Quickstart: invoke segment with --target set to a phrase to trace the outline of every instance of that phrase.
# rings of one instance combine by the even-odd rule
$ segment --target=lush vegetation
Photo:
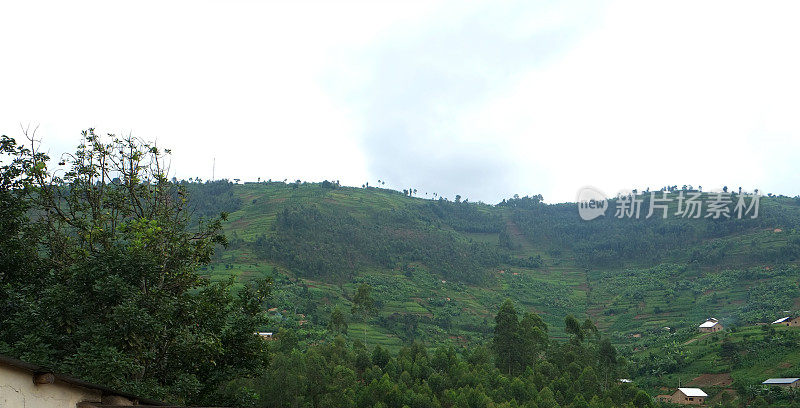
[[[379,345],[370,349],[357,340],[350,344],[341,336],[299,351],[294,332],[282,332],[278,341],[271,342],[271,362],[260,376],[230,383],[232,389],[249,391],[228,402],[235,405],[255,405],[271,407],[416,407],[649,407],[655,404],[647,393],[630,384],[621,384],[616,380],[625,370],[625,365],[607,339],[603,339],[591,323],[575,326],[569,342],[555,342],[547,336],[547,327],[536,314],[527,313],[520,319],[512,302],[506,301],[498,311],[492,342],[460,353],[451,347],[440,347],[432,351],[420,343],[413,342],[401,348],[395,356]],[[569,315],[567,322],[575,320]]]
[[[639,196],[642,200],[639,218],[617,217],[615,213],[619,199],[610,200],[606,216],[587,222],[579,217],[577,204],[573,203],[550,205],[543,205],[538,197],[525,197],[506,200],[499,205],[512,209],[511,217],[528,239],[535,243],[572,249],[581,265],[589,267],[621,267],[627,262],[648,262],[657,263],[677,257],[703,265],[716,265],[725,262],[725,258],[739,249],[731,245],[718,244],[712,240],[766,228],[797,228],[800,224],[799,200],[795,198],[779,197],[761,199],[758,218],[743,217],[738,219],[733,211],[728,212],[732,217],[706,218],[704,212],[699,219],[676,216],[678,209],[678,196],[689,191],[675,190],[667,193],[666,197],[670,200],[667,219],[662,218],[663,210],[654,208],[652,217],[646,218],[650,211],[649,195]],[[766,251],[762,248],[754,253],[755,257],[742,257],[738,259],[748,263],[786,261],[796,261],[800,255],[800,236],[795,233],[789,238],[790,243],[772,251]],[[713,193],[706,193],[701,196],[705,199],[713,198]],[[732,193],[732,202],[737,203],[737,193]],[[733,209],[732,203],[728,208]]]
[[[296,271],[303,276],[315,278],[322,277],[329,280],[351,280],[355,271],[372,266],[390,269],[417,262],[432,266],[444,278],[479,284],[484,281],[486,268],[498,265],[503,256],[498,246],[480,242],[467,242],[448,230],[436,228],[436,224],[442,222],[432,210],[449,204],[441,203],[436,205],[422,207],[421,213],[413,213],[405,209],[397,209],[372,213],[363,219],[334,209],[312,205],[287,208],[278,213],[274,225],[275,233],[269,236],[262,234],[252,244],[253,250],[266,259],[274,260]],[[448,221],[466,223],[461,217],[453,216]],[[466,211],[465,216],[472,215]]]
[[[311,345],[323,340],[334,312],[349,328],[346,338],[398,352],[410,342],[423,342],[431,353],[442,343],[466,355],[473,348],[493,342],[491,317],[504,298],[511,297],[527,312],[536,312],[548,326],[551,335],[564,342],[569,336],[562,316],[570,314],[593,320],[628,357],[635,358],[646,350],[654,351],[656,369],[631,372],[638,382],[643,380],[652,396],[662,387],[675,388],[680,378],[658,373],[677,369],[682,351],[661,340],[671,333],[693,334],[705,317],[716,316],[727,326],[772,321],[786,310],[797,310],[800,283],[797,265],[799,200],[785,197],[762,197],[759,219],[745,220],[678,219],[672,218],[579,220],[575,204],[547,205],[538,197],[513,198],[493,207],[479,203],[418,199],[387,190],[371,188],[324,187],[311,183],[253,183],[233,187],[246,204],[232,215],[228,231],[241,237],[241,245],[232,247],[204,272],[219,277],[238,275],[244,281],[253,276],[270,276],[274,278],[277,311],[272,313],[269,328],[292,327],[301,344]],[[277,226],[284,213],[311,208],[332,218],[316,217],[315,228],[350,232],[339,237],[368,236],[359,246],[326,236],[329,232],[304,233],[301,246],[283,248],[302,256],[322,243],[333,250],[320,256],[348,266],[331,275],[296,266],[249,243],[293,237],[297,232]],[[500,255],[486,265],[474,264],[468,276],[448,273],[436,257],[410,256],[410,252],[386,251],[372,243],[382,243],[379,232],[401,228],[426,232],[405,235],[405,247],[436,244],[446,249],[451,241],[467,247],[477,244]],[[375,300],[375,311],[368,316],[349,313],[358,284],[369,283]],[[483,227],[470,230],[453,221],[467,207],[470,218]],[[404,214],[402,222],[390,223],[392,214]],[[379,262],[379,258],[392,253],[394,262]],[[749,386],[760,383],[754,376],[747,380]],[[353,263],[347,252],[357,254]]]
[[[163,173],[164,151],[135,139],[102,138],[88,130],[76,154],[65,158],[60,173],[47,157],[2,138],[3,167],[0,182],[0,254],[0,351],[119,389],[176,402],[270,406],[602,406],[648,406],[652,400],[634,386],[616,383],[619,376],[630,376],[652,396],[706,373],[732,373],[734,395],[720,390],[718,403],[792,404],[790,396],[757,388],[764,375],[795,375],[797,339],[793,331],[753,329],[750,324],[769,321],[800,308],[800,199],[779,196],[763,197],[757,219],[614,218],[613,213],[589,222],[579,219],[576,204],[545,204],[541,196],[513,197],[494,206],[465,200],[428,200],[388,189],[343,187],[339,183],[267,182],[235,184],[228,181],[168,180]],[[730,329],[723,335],[697,337],[695,326],[712,315]],[[278,340],[266,343],[252,333],[275,330]],[[672,188],[671,196],[692,190]],[[649,212],[646,198],[641,213]]]
[[[734,326],[724,332],[705,334],[687,330],[662,333],[649,339],[642,352],[634,354],[631,363],[638,385],[657,393],[659,388],[666,382],[702,387],[710,396],[712,401],[724,406],[739,406],[746,405],[759,407],[778,406],[800,406],[800,396],[779,387],[765,387],[759,384],[766,379],[780,377],[800,377],[800,329],[774,325],[753,326]]]
[[[222,218],[198,221],[190,229],[191,217],[186,208],[185,189],[166,180],[162,168],[164,151],[134,139],[101,138],[88,130],[76,153],[65,159],[63,173],[50,170],[47,156],[34,150],[21,147],[11,138],[0,138],[0,147],[8,162],[3,166],[0,187],[4,233],[0,246],[3,263],[0,276],[0,352],[111,387],[156,399],[165,398],[177,402],[201,403],[218,401],[219,388],[234,378],[259,371],[266,361],[265,346],[252,332],[264,322],[263,305],[269,289],[267,281],[254,281],[236,293],[230,290],[233,280],[212,283],[196,274],[198,267],[209,263],[215,246],[227,243],[221,229]]]
[[[610,216],[587,222],[579,219],[575,204],[545,205],[539,196],[508,199],[495,206],[464,201],[426,200],[379,188],[350,188],[332,184],[265,182],[230,186],[242,203],[225,226],[232,243],[204,272],[216,280],[238,275],[241,283],[254,276],[272,276],[282,296],[277,308],[305,316],[307,333],[324,324],[335,305],[347,311],[354,286],[368,282],[375,290],[378,309],[374,317],[367,319],[369,338],[397,350],[403,341],[417,339],[434,343],[462,344],[487,340],[487,321],[502,299],[509,297],[542,316],[557,337],[565,337],[561,317],[567,314],[591,318],[604,328],[612,328],[616,343],[636,342],[629,336],[672,326],[692,325],[711,314],[738,323],[760,322],[795,306],[796,291],[794,270],[800,245],[798,199],[782,197],[762,197],[759,219],[684,219],[680,218],[618,219]],[[194,186],[202,202],[202,190],[205,183]],[[282,321],[292,318],[281,312]],[[647,199],[641,213],[647,214]]]

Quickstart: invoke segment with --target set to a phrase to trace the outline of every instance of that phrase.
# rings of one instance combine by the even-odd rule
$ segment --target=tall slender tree
[[[502,371],[510,375],[514,373],[519,364],[519,353],[521,344],[519,333],[519,322],[517,312],[512,301],[508,298],[501,306],[495,318],[495,324],[493,342],[493,346],[496,356],[496,365]]]
[[[362,283],[357,288],[353,298],[352,313],[361,316],[364,323],[364,343],[367,344],[367,321],[370,315],[374,312],[375,306],[375,302],[371,295],[371,291],[372,289],[370,285],[366,283]]]

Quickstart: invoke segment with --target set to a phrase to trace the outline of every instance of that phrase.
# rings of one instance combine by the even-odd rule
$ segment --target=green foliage
[[[501,216],[492,210],[490,206],[482,204],[470,204],[466,202],[451,202],[441,198],[438,200],[429,202],[425,205],[429,211],[437,216],[447,225],[458,231],[472,233],[500,233],[503,229],[503,221]]]
[[[572,315],[568,315],[565,319],[565,329],[566,333],[571,335],[573,339],[579,343],[584,340],[584,332],[578,321]]]
[[[251,183],[167,181],[160,162],[167,152],[133,139],[103,141],[90,130],[66,171],[53,178],[44,154],[20,148],[9,138],[0,139],[0,146],[9,159],[0,182],[0,218],[3,267],[0,273],[1,318],[0,350],[67,371],[87,370],[90,379],[155,396],[243,405],[318,406],[640,406],[648,403],[644,394],[612,384],[629,358],[645,384],[659,376],[683,375],[692,367],[748,372],[741,384],[757,382],[754,368],[777,364],[776,355],[795,356],[789,335],[743,329],[724,342],[717,337],[695,338],[695,326],[706,317],[717,316],[727,327],[774,320],[784,310],[795,310],[800,293],[800,200],[784,197],[764,197],[758,220],[617,219],[608,215],[588,223],[579,219],[575,204],[543,204],[541,196],[516,197],[494,206],[466,201],[424,200],[386,189],[342,187],[336,182]],[[265,287],[252,283],[265,276],[274,280],[268,320],[263,312]],[[258,329],[278,332],[268,359],[266,345],[251,334]],[[412,345],[420,341],[446,348],[422,359]],[[251,376],[268,365],[286,373],[283,377]],[[496,306],[509,297],[516,303],[504,304],[491,326]],[[71,303],[59,313],[52,302]],[[612,337],[602,337],[598,325]]]
[[[800,351],[797,346],[800,341],[800,332],[795,328],[779,326],[763,325],[759,326],[740,326],[735,332],[706,335],[699,333],[675,333],[657,342],[651,343],[647,352],[638,353],[631,356],[631,366],[637,370],[633,374],[638,380],[638,385],[655,390],[663,386],[681,382],[686,383],[703,374],[730,374],[734,384],[727,387],[736,391],[739,399],[734,399],[726,392],[718,397],[728,406],[750,406],[760,397],[770,406],[792,406],[799,403],[796,393],[788,393],[777,387],[768,388],[761,385],[764,379],[778,377],[799,377]],[[714,399],[721,390],[717,387],[703,387]]]
[[[540,359],[540,354],[546,350],[548,345],[547,325],[538,315],[526,312],[520,322],[515,306],[511,300],[507,299],[501,306],[495,318],[495,325],[492,346],[495,356],[495,363],[500,370],[510,375],[522,373],[526,368],[534,365]]]
[[[444,277],[471,282],[481,282],[485,280],[485,267],[498,265],[503,258],[497,247],[481,243],[464,241],[451,231],[429,228],[428,222],[442,222],[422,207],[394,210],[387,212],[375,212],[364,218],[323,207],[312,205],[284,209],[277,214],[274,235],[261,234],[252,244],[253,249],[266,258],[285,264],[304,276],[340,280],[350,279],[354,271],[372,266],[391,268],[411,262],[421,262],[431,266]]]
[[[710,315],[723,319],[724,325],[772,320],[783,310],[793,310],[798,290],[796,268],[791,256],[800,239],[795,226],[800,207],[795,199],[762,196],[759,220],[726,221],[649,218],[637,220],[601,219],[588,222],[579,219],[575,206],[542,204],[541,197],[514,198],[494,206],[478,203],[425,200],[378,188],[324,187],[322,183],[291,183],[270,182],[231,186],[232,194],[243,203],[226,224],[232,243],[204,273],[217,281],[236,274],[239,284],[255,276],[272,276],[276,283],[275,307],[289,312],[274,316],[271,326],[288,325],[298,329],[298,321],[307,321],[300,330],[301,341],[310,343],[324,339],[332,307],[352,312],[352,294],[359,283],[370,283],[378,310],[366,323],[349,313],[350,335],[366,333],[366,341],[396,350],[405,342],[422,340],[432,344],[466,345],[487,340],[491,333],[490,324],[493,308],[509,297],[526,311],[535,311],[549,326],[555,338],[566,338],[563,315],[572,314],[581,323],[588,317],[607,330],[614,344],[626,344],[626,353],[664,331],[692,327]],[[594,251],[610,251],[609,262],[593,261],[589,255]],[[595,332],[580,325],[588,339]],[[473,229],[462,224],[482,225]]]
[[[328,327],[329,330],[345,334],[347,333],[348,326],[343,313],[338,307],[334,307],[331,313],[330,320]]]
[[[519,323],[516,310],[511,300],[506,300],[500,308],[495,319],[495,325],[493,343],[493,348],[496,354],[496,365],[504,372],[510,374],[519,371],[518,353],[520,352]]]
[[[221,213],[232,213],[242,208],[242,199],[234,194],[234,184],[227,180],[207,181],[203,183],[199,181],[186,180],[174,181],[183,188],[191,199],[190,205],[195,219],[208,219],[217,217]]]
[[[356,292],[353,297],[353,313],[358,314],[367,315],[373,312],[375,303],[370,293],[372,289],[370,285],[366,283],[361,283],[358,287]]]
[[[199,221],[191,231],[184,189],[165,179],[163,161],[167,152],[133,138],[99,137],[91,129],[83,133],[83,141],[76,152],[63,162],[70,167],[63,173],[49,170],[46,157],[33,150],[19,149],[9,138],[2,138],[2,151],[17,158],[1,170],[0,196],[4,201],[1,224],[8,228],[0,242],[3,261],[0,288],[11,302],[2,302],[0,318],[0,352],[118,389],[154,398],[180,402],[213,403],[219,399],[220,386],[234,378],[256,371],[267,357],[263,342],[253,333],[263,322],[263,305],[269,292],[268,281],[254,281],[238,291],[231,290],[233,280],[212,283],[198,276],[197,269],[210,261],[215,246],[226,243],[220,218]]]
[[[698,248],[696,244],[713,245],[709,240],[739,234],[761,228],[778,228],[795,229],[800,227],[800,209],[794,200],[786,197],[762,198],[758,218],[689,219],[672,216],[665,219],[660,217],[661,210],[656,210],[653,217],[645,218],[649,211],[649,196],[644,196],[639,219],[614,217],[616,200],[610,200],[606,216],[587,222],[580,219],[576,203],[544,205],[538,197],[527,197],[505,200],[499,205],[512,209],[512,219],[532,242],[569,248],[573,251],[582,265],[596,267],[620,267],[627,261],[658,261],[666,259],[671,255],[687,256],[690,261],[707,265],[717,265],[739,248],[720,245],[702,248]],[[798,260],[800,256],[800,247],[791,241],[777,249],[762,247],[740,260],[748,263]],[[673,203],[669,209],[670,214],[676,213],[678,190],[670,193]]]
[[[344,407],[361,408],[384,407],[388,408],[419,407],[584,407],[592,406],[611,407],[624,406],[651,407],[656,405],[648,394],[631,385],[604,380],[596,374],[609,368],[598,356],[594,344],[568,344],[558,343],[536,355],[526,369],[516,374],[509,374],[491,364],[491,356],[483,352],[487,348],[479,346],[462,358],[453,348],[440,347],[431,352],[418,342],[402,347],[395,356],[379,345],[372,349],[370,359],[360,343],[347,344],[340,336],[331,342],[312,346],[305,351],[275,351],[269,365],[261,375],[237,384],[253,391],[258,399],[242,405],[268,407]],[[500,322],[514,315],[512,304],[504,304],[498,314]],[[525,316],[525,324],[541,330],[543,323],[534,316]],[[612,378],[617,369],[616,364],[611,364]],[[505,336],[504,330],[497,330],[498,336]]]

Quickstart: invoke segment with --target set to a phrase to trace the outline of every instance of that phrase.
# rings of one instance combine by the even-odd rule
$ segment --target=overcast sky
[[[336,180],[348,185],[375,184],[379,178],[394,188],[416,187],[419,196],[435,193],[494,203],[513,194],[542,194],[548,202],[574,201],[580,187],[594,186],[609,194],[626,189],[691,184],[710,189],[725,185],[789,195],[800,195],[800,23],[798,2],[552,2],[502,2],[334,3],[230,1],[148,2],[26,1],[0,4],[0,133],[20,137],[20,124],[39,125],[39,135],[52,156],[75,147],[84,128],[154,140],[174,151],[172,170],[176,177],[210,179],[216,157],[216,178]]]

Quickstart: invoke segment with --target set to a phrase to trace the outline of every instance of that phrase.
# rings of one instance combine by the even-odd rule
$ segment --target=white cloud
[[[13,39],[0,45],[0,131],[18,136],[19,123],[41,123],[40,134],[53,152],[72,149],[81,129],[92,126],[107,132],[131,133],[172,147],[175,152],[174,168],[178,176],[210,178],[212,158],[217,157],[217,177],[314,179],[335,178],[358,185],[365,180],[366,169],[354,136],[356,123],[341,102],[330,98],[323,81],[328,68],[344,51],[365,43],[387,26],[408,18],[426,7],[402,8],[397,6],[380,8],[358,4],[295,4],[240,2],[161,2],[128,4],[104,2],[29,2],[1,5],[0,38]]]
[[[212,157],[217,159],[217,178],[338,179],[354,186],[383,177],[397,186],[493,201],[514,194],[544,194],[549,201],[573,200],[578,188],[592,184],[606,191],[679,183],[719,187],[724,184],[793,195],[800,193],[800,169],[793,154],[799,149],[800,55],[793,51],[800,32],[796,3],[689,2],[539,3],[518,2],[320,3],[268,3],[243,1],[146,3],[88,2],[29,2],[0,4],[0,133],[19,135],[18,123],[41,123],[40,133],[53,152],[70,149],[85,126],[152,139],[174,149],[177,176],[210,178]]]
[[[549,171],[547,178],[555,185],[550,195],[555,201],[571,200],[579,187],[590,183],[611,192],[621,189],[683,183],[719,188],[725,185],[774,189],[790,194],[799,193],[794,185],[785,182],[791,175],[776,171],[775,164],[788,163],[785,151],[797,146],[800,121],[789,113],[797,104],[798,76],[789,73],[800,69],[798,54],[786,52],[799,33],[791,18],[777,18],[789,10],[766,10],[752,7],[703,3],[707,9],[642,7],[642,3],[625,2],[608,9],[603,26],[585,38],[562,59],[545,68],[532,72],[503,98],[487,103],[487,110],[496,116],[515,108],[500,119],[512,139],[518,141],[520,159],[531,156]],[[754,20],[770,28],[746,29]]]

